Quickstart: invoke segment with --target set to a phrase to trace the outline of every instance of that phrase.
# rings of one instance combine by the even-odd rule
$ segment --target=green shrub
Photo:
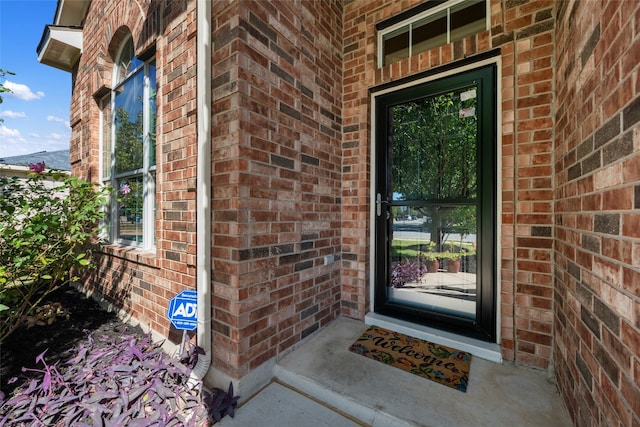
[[[99,220],[103,215],[102,209],[109,194],[109,188],[97,189],[95,184],[55,171],[43,173],[44,163],[29,165],[32,171],[27,178],[0,177],[0,342],[18,328],[48,294],[76,279],[73,274],[91,265],[92,240],[96,235]]]

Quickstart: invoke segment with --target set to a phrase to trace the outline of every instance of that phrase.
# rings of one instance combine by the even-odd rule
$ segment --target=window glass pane
[[[125,79],[129,72],[129,67],[131,63],[132,59],[134,55],[133,46],[132,40],[130,38],[126,43],[121,52],[118,64],[117,71],[116,83],[120,83]]]
[[[486,26],[486,7],[484,1],[472,1],[470,2],[465,2],[450,9],[450,40],[454,41],[485,30]]]
[[[156,77],[156,71],[155,62],[151,62],[148,67],[149,95],[148,104],[149,102],[149,145],[150,143],[149,152],[149,165],[152,166],[156,165],[156,116],[157,112],[156,99],[157,90]]]
[[[144,189],[142,176],[122,178],[118,180],[118,217],[119,226],[117,238],[141,243],[143,240],[143,203]]]
[[[120,55],[119,62],[118,62],[116,83],[120,83],[130,74],[138,68],[144,63],[134,56],[134,48],[132,39],[130,38],[126,42]]]
[[[134,56],[130,64],[129,63],[128,73],[130,73],[134,71],[143,65],[143,62],[136,57]]]
[[[144,76],[142,72],[138,72],[116,90],[115,105],[115,173],[119,174],[126,172],[138,170],[143,167],[143,107],[144,85]]]
[[[409,35],[408,28],[406,27],[388,34],[383,37],[384,61],[384,65],[392,63],[409,56]]]
[[[412,25],[412,55],[414,55],[439,46],[443,45],[447,43],[447,22],[446,9],[444,11],[417,22]]]

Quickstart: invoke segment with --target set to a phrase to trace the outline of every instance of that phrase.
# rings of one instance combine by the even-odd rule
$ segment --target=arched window
[[[114,187],[110,208],[109,240],[113,243],[137,246],[146,249],[152,249],[155,243],[155,198],[156,164],[155,148],[156,132],[156,71],[154,59],[143,61],[136,57],[134,51],[133,40],[129,37],[122,45],[114,69],[112,91],[102,100],[103,182]]]

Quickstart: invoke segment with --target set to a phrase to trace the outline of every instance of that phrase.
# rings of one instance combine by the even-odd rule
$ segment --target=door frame
[[[381,321],[396,323],[402,329],[410,325],[429,334],[444,335],[439,331],[433,328],[427,327],[397,319],[381,316],[375,312],[376,274],[375,270],[376,254],[376,183],[378,178],[376,148],[376,136],[377,132],[376,121],[376,101],[379,96],[432,81],[491,65],[495,65],[496,89],[496,145],[495,149],[496,159],[495,215],[495,270],[494,278],[495,300],[495,343],[501,343],[501,318],[500,314],[501,298],[501,272],[500,268],[501,250],[502,182],[502,152],[501,148],[502,134],[502,87],[501,58],[499,49],[490,52],[430,70],[424,73],[397,81],[374,87],[370,89],[370,161],[371,179],[369,183],[370,189],[370,213],[368,226],[370,231],[369,294],[369,310],[365,318],[365,323],[381,325]],[[445,333],[450,341],[470,341],[477,345],[477,340],[453,333]]]

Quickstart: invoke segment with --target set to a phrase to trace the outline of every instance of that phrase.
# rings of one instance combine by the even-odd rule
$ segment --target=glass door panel
[[[477,82],[472,84],[393,106],[390,110],[393,125],[391,131],[392,190],[391,215],[393,223],[390,256],[390,279],[387,300],[440,313],[451,314],[475,320],[477,280],[475,269],[468,268],[470,263],[475,264],[477,221],[477,116]],[[461,263],[465,268],[460,272]]]

